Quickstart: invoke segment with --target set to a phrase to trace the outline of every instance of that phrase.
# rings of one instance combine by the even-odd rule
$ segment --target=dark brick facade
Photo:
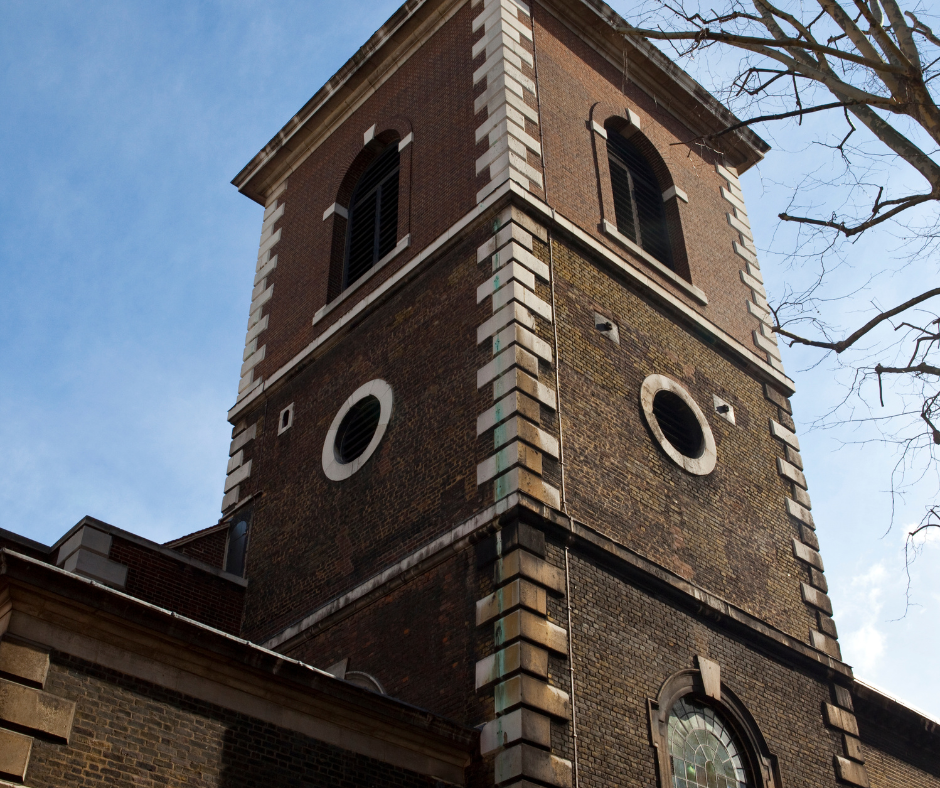
[[[638,74],[624,76],[622,61],[614,65],[546,9],[536,4],[534,13],[544,157],[550,204],[603,244],[649,272],[647,265],[599,230],[601,215],[598,176],[589,123],[594,105],[601,104],[607,112],[623,115],[625,105],[639,115],[642,132],[663,159],[673,182],[689,195],[689,204],[678,204],[691,282],[706,291],[709,305],[702,307],[662,277],[650,273],[689,307],[699,311],[746,346],[752,346],[751,332],[758,326],[743,306],[748,293],[738,274],[740,260],[733,255],[732,242],[736,236],[726,219],[727,207],[719,197],[720,176],[715,172],[716,159],[700,147],[680,145],[695,135],[678,120],[666,90],[657,89],[655,100],[648,90],[637,85]],[[599,116],[601,126],[607,118]]]
[[[479,697],[472,692],[475,662],[492,651],[492,635],[477,629],[473,616],[473,601],[491,591],[491,576],[475,571],[473,550],[468,548],[440,566],[424,574],[356,614],[325,629],[318,635],[287,651],[291,656],[314,665],[326,666],[350,656],[349,669],[366,672],[376,677],[390,695],[449,718],[474,726],[486,721],[492,714],[492,698]]]
[[[475,250],[483,236],[472,234],[419,277],[412,285],[357,325],[357,341],[339,345],[293,378],[263,409],[247,416],[248,423],[259,423],[258,437],[251,445],[252,474],[242,490],[264,492],[264,497],[254,508],[247,574],[250,579],[244,633],[260,642],[348,587],[363,581],[480,509],[485,501],[475,482],[474,441],[478,398],[469,373],[479,358],[474,336],[479,314],[473,295],[477,277]],[[360,385],[375,378],[386,380],[393,389],[395,401],[390,428],[375,454],[359,473],[341,483],[328,480],[322,472],[321,455],[328,428],[344,400]],[[276,414],[293,401],[294,426],[277,436]]]
[[[125,539],[114,537],[110,553],[111,559],[128,567],[126,592],[135,597],[230,633],[237,634],[240,630],[244,597],[244,588],[192,565],[184,563]]]
[[[363,147],[363,133],[374,124],[379,135],[403,117],[414,130],[411,178],[402,182],[402,189],[409,191],[411,247],[359,288],[357,295],[367,295],[474,206],[475,187],[472,162],[475,150],[469,55],[471,44],[471,9],[467,3],[411,58],[382,85],[382,89],[366,100],[290,177],[283,199],[287,209],[274,229],[282,229],[282,240],[273,248],[279,261],[268,282],[274,285],[274,297],[265,309],[271,320],[264,338],[268,351],[255,376],[271,375],[330,325],[328,320],[312,326],[313,315],[327,303],[333,241],[332,222],[323,220],[323,211],[337,200],[345,175]],[[455,162],[470,162],[469,167],[455,167]]]
[[[721,664],[722,681],[748,706],[778,763],[785,785],[810,787],[833,784],[832,756],[842,751],[839,735],[825,727],[820,707],[830,697],[825,675],[813,675],[760,654],[747,643],[636,588],[591,561],[571,555],[572,630],[581,763],[592,784],[615,784],[629,775],[627,784],[656,785],[656,769],[650,741],[647,699],[654,699],[663,683],[672,673],[692,667],[696,654],[705,656]],[[566,613],[560,601],[550,612],[558,624],[565,623]],[[559,565],[564,562],[558,548],[550,550],[549,558]],[[568,685],[566,666],[559,676],[560,687]]]
[[[214,526],[204,535],[189,539],[181,544],[171,543],[166,545],[175,551],[196,559],[219,569],[224,569],[228,533],[227,528],[220,528]]]
[[[53,654],[47,690],[77,703],[72,739],[68,746],[36,740],[28,778],[33,788],[57,788],[65,784],[84,788],[138,786],[211,786],[215,788],[268,788],[272,786],[326,785],[357,788],[367,785],[412,788],[435,786],[434,780],[225,709],[62,654]]]
[[[561,371],[570,513],[609,537],[700,586],[706,588],[804,642],[815,619],[800,599],[800,580],[809,580],[807,571],[792,555],[791,540],[799,535],[797,524],[789,521],[783,503],[789,487],[777,473],[775,459],[784,452],[768,431],[769,418],[777,416],[777,408],[764,397],[762,384],[669,315],[617,283],[582,254],[559,242],[554,249]],[[707,414],[714,394],[734,405],[736,426],[714,416],[709,421],[716,441],[719,460],[713,473],[703,477],[690,475],[671,462],[652,439],[639,408],[639,389],[646,375],[665,374],[685,386]],[[594,328],[594,310],[610,317],[619,327],[620,345],[611,342]]]

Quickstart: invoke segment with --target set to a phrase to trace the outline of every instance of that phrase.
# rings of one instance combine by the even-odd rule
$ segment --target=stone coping
[[[130,542],[159,554],[231,582],[242,587],[247,587],[248,581],[244,578],[227,572],[204,562],[132,533],[89,516],[85,516],[51,546],[47,548],[53,561],[57,550],[65,542],[79,529],[86,526],[99,530]],[[197,532],[198,535],[205,535],[211,530],[207,529],[203,532]],[[178,541],[182,543],[188,537],[181,537]]]

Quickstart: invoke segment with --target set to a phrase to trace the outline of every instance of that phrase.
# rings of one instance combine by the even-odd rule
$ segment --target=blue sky
[[[398,6],[392,2],[162,2],[35,3],[6,0],[0,6],[0,144],[0,265],[7,294],[0,317],[6,340],[0,349],[4,385],[0,387],[0,439],[5,461],[0,483],[0,526],[50,544],[86,513],[161,542],[217,521],[230,429],[224,415],[236,392],[262,208],[236,193],[229,180]],[[914,566],[914,608],[898,622],[904,603],[901,527],[916,519],[916,508],[901,509],[899,525],[885,537],[890,503],[884,492],[892,457],[877,448],[842,447],[830,433],[800,433],[844,654],[859,676],[940,717],[940,681],[927,665],[940,648],[940,635],[928,624],[940,617],[940,541],[928,545]],[[778,151],[743,181],[759,246],[770,244],[781,195],[771,182],[784,179],[799,152],[771,139]],[[797,374],[813,358],[787,351],[784,362],[800,386],[794,401],[798,423],[808,422],[838,393],[833,376],[823,369]],[[792,272],[763,258],[770,295]],[[885,297],[906,292],[907,280],[884,284]]]

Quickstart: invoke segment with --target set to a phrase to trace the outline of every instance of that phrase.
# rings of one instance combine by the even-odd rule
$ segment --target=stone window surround
[[[322,452],[322,467],[327,478],[333,481],[342,481],[354,475],[369,459],[378,447],[388,427],[393,407],[393,394],[391,386],[382,379],[374,379],[356,389],[339,409],[327,432]],[[341,463],[336,455],[335,442],[341,422],[354,405],[370,395],[378,399],[381,407],[379,423],[372,439],[362,454],[350,463]]]
[[[277,434],[280,435],[292,427],[294,418],[294,404],[293,402],[280,411],[278,418],[278,429]],[[286,425],[284,418],[286,413],[287,418]]]
[[[717,454],[715,440],[704,413],[686,389],[675,381],[663,375],[655,374],[648,376],[642,383],[640,393],[640,404],[647,424],[657,442],[670,459],[690,474],[701,476],[708,475],[714,469],[717,459]],[[664,435],[653,412],[653,400],[660,391],[669,391],[682,399],[695,415],[703,434],[703,447],[699,456],[695,458],[687,457],[674,448]]]
[[[771,754],[756,722],[745,706],[721,679],[721,668],[716,662],[697,655],[698,668],[679,671],[665,681],[656,699],[648,699],[651,738],[658,762],[660,785],[664,788],[672,785],[672,765],[668,745],[668,723],[671,710],[678,700],[686,696],[691,696],[715,709],[738,737],[742,745],[742,753],[746,758],[756,788],[779,788],[781,781],[776,757]]]
[[[332,195],[332,202],[325,210],[323,216],[325,235],[329,243],[330,270],[326,291],[326,303],[313,317],[314,325],[379,268],[411,246],[410,222],[411,216],[412,154],[414,146],[414,135],[410,121],[401,115],[388,118],[380,118],[360,135],[351,134],[351,141],[347,143],[346,166],[338,169],[327,193]],[[370,161],[377,142],[389,143],[397,137],[400,156],[399,172],[398,225],[396,247],[350,287],[341,290],[342,271],[345,264],[346,242],[348,215],[348,204],[356,184]]]
[[[670,236],[674,258],[680,273],[674,272],[617,230],[606,144],[608,136],[604,124],[611,119],[622,120],[625,129],[632,130],[626,137],[640,135],[651,145],[641,130],[641,120],[633,110],[600,102],[593,105],[587,127],[591,133],[597,182],[600,213],[599,230],[623,247],[700,304],[707,305],[708,299],[704,292],[693,284],[688,269],[688,261],[682,229],[682,205],[690,202],[687,193],[673,183],[671,174],[663,161],[650,163],[654,171],[661,170],[668,174],[669,182],[663,192],[663,200],[666,205],[667,219],[671,219]]]

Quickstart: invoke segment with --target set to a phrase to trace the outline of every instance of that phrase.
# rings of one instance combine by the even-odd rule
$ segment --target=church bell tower
[[[233,426],[222,511],[246,549],[244,638],[480,730],[479,754],[467,781],[479,786],[753,786],[870,784],[851,702],[852,671],[841,658],[790,402],[795,387],[781,363],[739,177],[769,149],[747,128],[724,136],[721,151],[683,143],[732,123],[731,114],[653,47],[626,42],[610,25],[614,13],[599,0],[428,0],[406,3],[240,172],[233,183],[265,208]]]

